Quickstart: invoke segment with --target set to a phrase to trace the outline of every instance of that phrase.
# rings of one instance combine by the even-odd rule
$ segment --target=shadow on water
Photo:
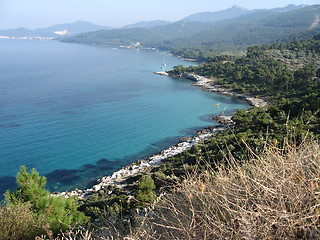
[[[22,125],[14,123],[9,123],[7,124],[0,124],[0,128],[15,128],[23,126]]]
[[[205,114],[207,115],[203,115],[199,117],[200,120],[205,122],[212,123],[210,124],[214,123],[213,118],[213,114]]]
[[[178,142],[184,136],[190,136],[195,135],[196,131],[201,129],[204,127],[198,127],[196,128],[191,128],[181,131],[181,136],[166,138],[161,141],[156,142],[152,143],[150,147],[148,147],[142,151],[134,155],[123,157],[125,158],[111,160],[103,158],[91,164],[84,164],[81,168],[77,169],[57,169],[45,175],[47,178],[47,189],[50,191],[70,191],[76,189],[76,188],[83,189],[89,188],[96,184],[96,180],[104,176],[110,175],[114,172],[131,163],[143,158],[156,154]],[[15,177],[2,177],[0,180],[0,188],[3,192],[6,189],[15,189],[16,187]]]
[[[179,141],[183,136],[182,134],[181,136],[171,137],[166,138],[161,141],[156,142],[151,144],[154,148],[154,152],[153,153],[148,155],[149,156],[144,156],[146,157],[151,156],[149,155],[155,154],[171,146]]]
[[[226,105],[233,104],[246,104],[248,103],[244,100],[236,97],[231,97],[229,96],[216,93],[208,92],[207,97],[216,101],[222,104],[228,104]]]
[[[118,166],[114,161],[110,161],[106,159],[99,159],[96,163],[92,164],[87,164],[83,165],[80,169],[58,169],[51,172],[46,175],[48,182],[48,189],[51,191],[64,191],[68,190],[68,191],[72,190],[76,188],[86,188],[95,183],[98,178],[106,174],[109,174],[114,171],[114,168]]]
[[[119,159],[109,160],[104,158],[99,160],[94,163],[90,164],[84,164],[81,168],[77,169],[58,169],[46,174],[47,180],[47,189],[50,191],[70,191],[76,189],[76,188],[83,189],[89,188],[96,184],[97,179],[101,178],[103,176],[111,175],[112,173],[129,164],[143,158],[156,154],[178,142],[184,136],[191,136],[195,135],[198,130],[203,129],[203,127],[197,127],[185,129],[181,131],[181,136],[166,138],[160,141],[152,143],[151,145],[142,151],[134,155],[129,156]],[[17,187],[15,177],[2,177],[0,180],[0,188],[2,191],[2,195],[6,189],[14,189]]]
[[[96,162],[92,164],[87,164],[83,165],[80,169],[58,169],[46,174],[47,179],[48,183],[47,186],[48,190],[53,191],[69,191],[73,190],[77,188],[82,189],[90,188],[97,183],[97,179],[109,175],[127,165],[140,159],[156,154],[172,145],[176,143],[180,140],[182,136],[178,136],[176,137],[166,138],[161,141],[157,142],[151,144],[151,146],[140,152],[134,155],[124,157],[124,158],[111,160],[105,159],[101,159]]]
[[[200,127],[187,128],[185,129],[180,131],[184,137],[188,137],[197,135],[197,132],[201,130],[207,128],[204,126]],[[203,117],[202,115],[202,120],[208,119],[207,120],[206,122],[211,123],[206,127],[209,127],[217,125],[217,122],[216,122],[212,120],[212,115],[204,115]]]
[[[53,182],[64,184],[69,184],[77,181],[80,180],[81,177],[79,176],[80,170],[72,170],[59,169],[55,170],[46,175],[46,176],[48,179],[49,185],[52,181]]]
[[[15,177],[7,176],[3,177],[0,177],[0,201],[4,199],[3,195],[6,191],[7,190],[14,190],[17,186]]]

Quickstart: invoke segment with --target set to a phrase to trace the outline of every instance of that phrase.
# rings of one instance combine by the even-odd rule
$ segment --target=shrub
[[[18,203],[13,205],[12,204],[2,205],[0,208],[0,240],[27,240],[31,239],[33,240],[35,236],[45,232],[42,227],[44,223],[43,219],[35,214],[31,209],[31,203]]]

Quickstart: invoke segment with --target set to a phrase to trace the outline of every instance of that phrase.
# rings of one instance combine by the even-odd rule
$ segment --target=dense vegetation
[[[218,52],[219,51],[244,49],[248,46],[254,44],[264,44],[272,42],[289,35],[298,33],[309,30],[320,11],[320,5],[314,5],[287,12],[277,12],[269,10],[254,12],[237,18],[215,22],[193,22],[179,21],[171,24],[149,28],[122,29],[112,30],[105,30],[77,35],[63,39],[62,41],[90,44],[122,46],[128,46],[136,42],[140,42],[142,47],[150,47],[167,50],[177,49],[174,51],[180,51],[179,49],[189,48],[191,47],[202,50]]]
[[[303,40],[287,43],[281,43],[258,47],[249,47],[245,57],[218,57],[197,67],[185,68],[181,66],[174,67],[173,72],[177,74],[186,71],[209,77],[215,77],[214,84],[222,86],[233,91],[262,97],[268,100],[272,105],[267,108],[254,108],[249,111],[242,110],[237,112],[232,118],[235,124],[229,131],[219,134],[213,139],[186,152],[168,161],[182,167],[189,163],[196,163],[200,158],[221,162],[230,152],[240,159],[246,155],[246,143],[259,152],[266,142],[281,143],[289,133],[299,142],[309,135],[320,136],[320,70],[319,62],[320,52],[320,35],[316,35],[313,39]]]

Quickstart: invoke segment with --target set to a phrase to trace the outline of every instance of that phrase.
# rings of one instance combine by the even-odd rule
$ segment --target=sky
[[[30,0],[0,0],[0,29],[8,29],[22,27],[31,28],[29,29],[45,27],[56,24],[66,23],[70,23],[81,20],[88,21],[100,25],[115,27],[119,27],[141,21],[161,20],[176,21],[195,13],[202,12],[213,12],[229,8],[235,5],[249,9],[266,9],[278,7],[284,7],[290,4],[308,4],[306,5],[320,4],[320,0],[129,0]]]

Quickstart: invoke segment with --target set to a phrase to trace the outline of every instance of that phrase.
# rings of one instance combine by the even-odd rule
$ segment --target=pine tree
[[[139,181],[135,195],[135,198],[140,202],[138,203],[142,206],[153,203],[156,197],[156,195],[154,191],[153,191],[156,187],[154,182],[151,176],[145,175],[143,175],[139,180]]]
[[[84,223],[86,219],[85,215],[77,210],[78,207],[75,198],[68,198],[52,196],[49,191],[45,189],[46,182],[46,177],[40,176],[38,172],[34,169],[28,172],[26,166],[21,166],[20,171],[17,175],[17,181],[18,187],[15,192],[7,191],[5,197],[6,201],[14,207],[20,203],[30,203],[32,209],[39,217],[43,217],[50,226],[50,229],[57,234],[60,230],[65,230],[72,226]]]

